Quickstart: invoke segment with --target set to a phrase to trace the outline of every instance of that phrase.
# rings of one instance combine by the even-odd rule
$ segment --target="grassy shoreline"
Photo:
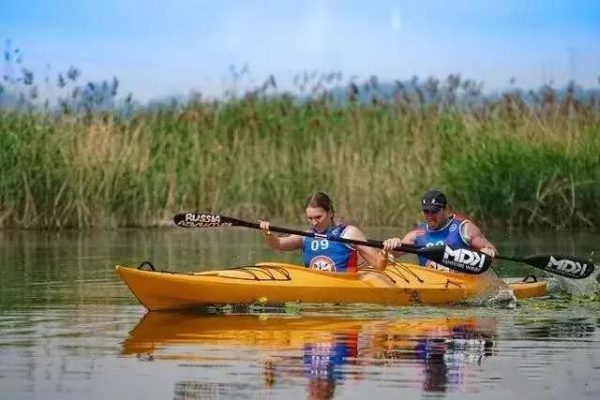
[[[49,229],[140,226],[156,226],[183,210],[209,210],[250,219],[265,218],[290,224],[302,223],[302,201],[314,190],[324,190],[331,194],[344,221],[365,225],[412,226],[418,218],[418,196],[429,187],[441,187],[449,193],[452,206],[484,225],[600,229],[600,106],[570,99],[546,101],[535,106],[511,96],[470,108],[442,107],[397,96],[386,101],[337,103],[326,95],[305,102],[286,96],[251,96],[222,103],[195,100],[181,107],[165,107],[153,111],[141,110],[124,119],[115,112],[91,112],[79,115],[0,110],[0,227],[41,228]]]

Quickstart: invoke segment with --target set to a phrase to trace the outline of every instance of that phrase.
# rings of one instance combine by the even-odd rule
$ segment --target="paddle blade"
[[[539,254],[526,257],[523,258],[522,261],[532,266],[554,274],[574,279],[583,279],[589,277],[594,271],[595,266],[592,261],[577,257],[552,254]]]
[[[436,263],[447,267],[459,272],[470,274],[480,274],[489,269],[492,259],[485,254],[475,251],[467,249],[458,249],[454,250],[448,246],[433,246],[417,249],[416,253]]]
[[[191,228],[218,227],[231,226],[235,224],[230,218],[215,214],[207,213],[183,213],[174,215],[174,222],[177,226]]]

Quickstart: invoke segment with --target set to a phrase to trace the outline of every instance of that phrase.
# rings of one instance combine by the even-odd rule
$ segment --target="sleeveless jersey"
[[[322,237],[308,238],[304,239],[302,251],[303,253],[304,265],[308,268],[334,272],[357,272],[357,250],[344,243],[332,241]],[[341,238],[346,228],[342,223],[327,230],[323,235],[330,237]]]
[[[426,247],[442,245],[447,245],[454,249],[465,248],[469,248],[469,245],[463,237],[464,224],[469,221],[463,216],[453,215],[453,217],[441,228],[437,230],[430,230],[426,223],[421,223],[419,226],[417,236],[414,244],[419,247]],[[419,256],[419,264],[423,266],[428,266],[436,269],[449,270],[448,268],[440,266],[430,261],[426,257]]]

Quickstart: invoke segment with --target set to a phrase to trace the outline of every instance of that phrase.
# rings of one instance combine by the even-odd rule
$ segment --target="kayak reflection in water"
[[[355,361],[358,355],[358,333],[350,334],[336,334],[334,341],[329,341],[305,344],[303,351],[304,352],[303,359],[309,381],[308,391],[310,398],[329,398],[333,397],[337,381],[344,379],[343,365],[348,364],[351,360]]]
[[[263,362],[264,380],[266,389],[272,389],[277,386],[278,382],[286,380],[291,376],[303,376],[308,380],[306,388],[309,399],[326,399],[333,398],[338,384],[346,378],[346,373],[344,369],[345,365],[356,365],[359,354],[358,343],[359,335],[358,331],[338,333],[332,332],[308,332],[304,333],[302,349],[302,368],[298,368],[297,364],[298,358],[294,357],[275,357]],[[352,375],[356,379],[361,375],[356,373]]]
[[[491,333],[485,331],[488,327],[476,327],[471,320],[444,327],[442,322],[439,326],[426,325],[420,329],[416,329],[414,334],[403,334],[391,328],[396,324],[382,324],[372,334],[346,333],[338,333],[332,337],[306,343],[303,348],[303,360],[308,383],[307,387],[308,397],[312,399],[332,398],[338,385],[348,378],[346,365],[354,365],[362,367],[372,367],[373,363],[364,360],[389,360],[386,368],[393,371],[408,365],[418,366],[417,378],[414,382],[425,392],[470,392],[466,380],[472,372],[470,366],[480,366],[482,358],[493,355],[494,342]],[[291,369],[288,360],[279,360],[279,363],[271,360],[267,371],[271,385],[285,377]],[[362,373],[353,371],[352,380],[361,380]],[[406,327],[415,328],[413,324],[409,322]],[[278,373],[278,366],[284,368]],[[416,364],[409,362],[416,359]]]
[[[473,318],[404,318],[392,320],[357,319],[326,317],[243,315],[201,315],[190,313],[148,313],[124,341],[121,356],[134,356],[143,361],[172,363],[176,359],[187,365],[211,365],[210,372],[185,385],[197,391],[218,385],[219,393],[226,397],[245,385],[266,393],[274,389],[280,392],[298,385],[299,377],[310,398],[332,398],[339,386],[360,380],[368,380],[375,376],[385,376],[410,388],[419,388],[424,391],[449,391],[470,392],[477,389],[468,387],[469,382],[476,382],[478,367],[484,357],[493,355],[495,321],[491,319]],[[253,371],[257,362],[262,368],[262,382],[251,379],[249,383],[224,378],[233,365]],[[215,353],[223,366],[221,371],[215,361]],[[185,387],[178,385],[178,391],[186,391]],[[199,373],[210,369],[198,369]]]
[[[422,390],[427,391],[451,391],[468,392],[466,385],[466,378],[469,365],[480,365],[482,358],[493,354],[494,342],[491,337],[483,335],[479,332],[471,330],[466,326],[458,326],[452,328],[451,340],[440,338],[425,337],[418,339],[414,354],[418,360],[422,360]]]
[[[294,235],[280,237],[270,233],[270,221],[259,221],[265,240],[270,247],[277,250],[288,251],[302,250],[303,254],[304,264],[307,268],[333,272],[358,272],[358,254],[371,266],[377,265],[377,269],[384,270],[386,266],[387,257],[380,255],[378,251],[373,248],[364,246],[354,246],[320,237],[313,238]],[[308,197],[304,207],[306,216],[311,225],[310,232],[333,237],[365,241],[366,237],[360,229],[353,225],[336,224],[334,218],[335,214],[333,204],[329,196],[323,192],[318,192]]]

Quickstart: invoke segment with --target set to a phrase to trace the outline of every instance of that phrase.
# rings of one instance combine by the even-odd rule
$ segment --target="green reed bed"
[[[412,226],[418,216],[418,198],[422,191],[435,185],[448,191],[454,206],[484,224],[507,224],[511,226],[582,226],[597,229],[600,225],[600,130],[598,106],[552,101],[534,107],[507,97],[470,107],[412,100],[404,95],[368,102],[338,102],[325,95],[309,101],[285,96],[252,95],[222,103],[194,100],[181,107],[164,107],[154,111],[140,110],[123,119],[117,112],[51,113],[36,111],[0,111],[0,226],[34,228],[73,228],[157,225],[183,210],[210,210],[245,218],[268,218],[289,224],[302,223],[302,203],[309,193],[323,189],[332,195],[345,221],[368,225]]]

